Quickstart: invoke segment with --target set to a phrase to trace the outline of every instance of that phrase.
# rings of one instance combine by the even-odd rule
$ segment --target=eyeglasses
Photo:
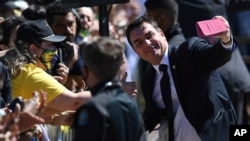
[[[39,45],[37,45],[37,47],[43,50],[56,50],[56,48],[54,44],[52,43],[48,43],[44,42],[46,43],[42,43]]]

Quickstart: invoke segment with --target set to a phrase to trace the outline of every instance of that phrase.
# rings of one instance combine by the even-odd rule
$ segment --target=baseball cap
[[[46,21],[47,20],[41,19],[39,20],[33,20],[27,21],[21,24],[17,31],[16,38],[15,42],[18,44],[27,43],[35,43],[39,41],[45,41],[56,42],[60,42],[62,41],[67,37],[65,36],[54,35],[53,31],[52,30]]]

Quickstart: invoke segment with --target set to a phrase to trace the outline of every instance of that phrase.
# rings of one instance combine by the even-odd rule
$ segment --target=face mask
[[[51,48],[47,49],[43,49],[43,51],[39,59],[40,59],[41,63],[42,62],[46,69],[46,73],[47,72],[51,74],[52,69],[55,65],[57,60],[58,60],[58,56],[57,51],[58,50]]]

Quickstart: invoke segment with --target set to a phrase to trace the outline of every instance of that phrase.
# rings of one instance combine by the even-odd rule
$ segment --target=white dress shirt
[[[167,52],[168,52],[167,50],[160,64],[164,64],[168,65],[168,73],[170,78],[170,84],[173,108],[174,116],[174,137],[175,141],[201,141],[201,140],[194,128],[187,119],[179,102],[175,87],[170,69],[169,68],[173,66],[169,66],[169,62]],[[153,98],[158,107],[162,109],[165,108],[164,102],[163,102],[161,94],[160,81],[163,75],[163,73],[159,71],[159,65],[153,65],[157,73],[156,74],[155,81],[155,85],[153,93]]]

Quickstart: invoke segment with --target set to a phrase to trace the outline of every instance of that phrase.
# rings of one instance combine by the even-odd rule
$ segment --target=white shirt
[[[169,62],[167,52],[168,52],[167,50],[160,64],[164,64],[168,65],[168,72],[170,79],[170,84],[173,107],[174,117],[174,137],[175,141],[201,141],[201,140],[194,128],[187,119],[179,102],[179,100],[176,91],[172,76],[171,72],[169,68],[173,66],[169,66]],[[166,108],[162,99],[160,85],[160,81],[163,75],[163,73],[159,71],[159,65],[153,65],[157,73],[156,74],[155,81],[155,85],[153,93],[153,98],[158,107],[162,109],[162,108]]]

